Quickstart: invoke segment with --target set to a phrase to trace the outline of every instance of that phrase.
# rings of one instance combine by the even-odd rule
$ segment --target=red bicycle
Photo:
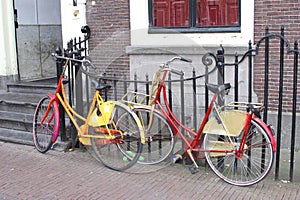
[[[174,57],[166,63],[161,65],[155,74],[152,83],[152,87],[149,95],[134,92],[130,92],[125,95],[122,100],[134,107],[134,111],[139,117],[145,131],[146,144],[144,145],[142,155],[144,159],[138,162],[145,164],[156,164],[166,161],[171,161],[178,136],[181,138],[184,144],[184,153],[193,163],[189,168],[192,173],[198,172],[198,159],[205,157],[207,162],[216,175],[228,183],[239,186],[249,186],[257,183],[267,176],[271,168],[276,150],[276,142],[271,127],[267,125],[255,115],[262,111],[264,105],[257,103],[233,102],[223,106],[219,106],[217,102],[218,97],[223,98],[229,91],[231,87],[229,83],[217,85],[207,83],[206,86],[210,92],[214,94],[203,120],[197,132],[187,127],[176,118],[169,105],[167,95],[167,86],[165,81],[168,73],[182,74],[183,73],[170,67],[170,63],[176,60],[191,62],[190,60],[180,57]],[[192,136],[190,139],[186,136]]]

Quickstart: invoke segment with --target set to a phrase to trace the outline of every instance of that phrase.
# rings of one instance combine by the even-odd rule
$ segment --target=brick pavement
[[[21,199],[121,199],[170,199],[174,200],[197,199],[283,199],[300,199],[300,183],[290,183],[276,182],[270,177],[254,186],[248,187],[240,187],[232,186],[222,181],[207,169],[202,168],[198,174],[191,175],[186,166],[179,165],[173,166],[168,166],[162,169],[148,173],[123,173],[117,172],[107,169],[99,164],[89,153],[78,150],[68,153],[56,151],[51,151],[45,154],[40,154],[31,146],[0,142],[0,199],[14,200]]]

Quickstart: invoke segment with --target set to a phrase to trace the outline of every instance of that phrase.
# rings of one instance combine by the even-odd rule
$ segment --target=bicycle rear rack
[[[141,93],[132,91],[128,91],[121,99],[121,101],[125,102],[126,103],[137,105],[151,105],[151,99],[153,99],[153,97],[149,97],[151,96],[144,93]]]

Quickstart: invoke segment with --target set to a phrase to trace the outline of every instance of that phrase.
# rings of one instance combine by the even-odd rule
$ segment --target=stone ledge
[[[179,47],[171,46],[127,46],[126,49],[126,53],[130,55],[158,55],[156,54],[165,55],[179,54],[188,55],[203,55],[209,52],[216,53],[220,45],[216,45],[214,46],[177,46]],[[224,47],[225,55],[235,55],[237,52],[238,54],[236,55],[240,55],[244,54],[248,49],[248,45],[243,45],[245,46],[222,46]]]

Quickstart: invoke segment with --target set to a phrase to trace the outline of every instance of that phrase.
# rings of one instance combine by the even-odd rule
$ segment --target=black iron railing
[[[80,63],[70,62],[68,68],[68,79],[67,83],[69,104],[72,106],[75,104],[76,110],[79,114],[83,114],[83,107],[84,109],[83,102],[83,88],[82,75],[79,71],[80,67]],[[80,37],[72,39],[67,43],[67,48],[62,50],[59,48],[57,48],[56,53],[59,55],[65,55],[63,56],[82,60],[88,53],[87,42],[90,37],[90,28],[87,26],[83,26],[80,31],[85,34],[83,39]],[[65,119],[65,114],[62,106],[60,104],[60,136],[62,141],[68,140],[66,129],[67,129]],[[77,133],[74,126],[72,124],[69,126],[71,135],[70,137],[72,141],[72,147],[74,147],[77,143],[76,139]],[[58,80],[62,72],[62,67],[65,63],[66,60],[60,59],[56,59],[57,71],[57,78]],[[85,83],[86,87],[89,86]]]
[[[239,73],[241,68],[247,67],[248,76],[246,81],[247,85],[247,101],[252,102],[255,95],[260,92],[254,90],[257,83],[263,85],[263,94],[257,99],[264,103],[265,109],[263,115],[263,120],[268,124],[269,111],[276,112],[277,118],[275,126],[276,127],[277,148],[275,168],[275,179],[279,179],[282,131],[283,98],[286,93],[283,88],[285,82],[292,82],[292,103],[288,110],[292,114],[290,139],[290,147],[285,146],[290,150],[290,155],[289,180],[293,182],[294,171],[296,128],[296,113],[299,112],[299,104],[297,108],[297,100],[298,70],[298,58],[299,54],[297,41],[294,42],[294,46],[292,48],[289,42],[284,36],[284,28],[282,27],[280,34],[271,34],[267,28],[264,36],[260,40],[255,43],[249,42],[247,51],[241,54],[235,53],[233,62],[226,62],[226,48],[220,46],[215,53],[209,52],[202,57],[202,62],[205,69],[204,75],[196,75],[195,71],[192,72],[192,76],[187,78],[183,76],[175,78],[170,76],[168,82],[169,91],[168,96],[171,108],[177,109],[183,123],[186,119],[186,101],[189,100],[191,119],[190,126],[196,128],[201,120],[200,107],[202,107],[204,112],[208,106],[209,100],[209,94],[207,89],[204,85],[204,82],[208,82],[213,68],[218,74],[217,83],[224,83],[225,77],[234,76],[232,84],[234,89],[233,94],[234,101],[240,101]],[[151,83],[150,77],[146,74],[144,80],[138,80],[135,74],[133,79],[128,79],[125,75],[123,79],[116,78],[119,74],[109,77],[104,74],[98,76],[98,80],[112,85],[113,89],[104,95],[108,98],[118,100],[129,90],[140,91],[149,94]],[[278,106],[270,105],[269,97],[270,71],[274,69],[270,65],[270,55],[275,53],[270,51],[270,46],[274,45],[271,40],[279,41],[279,75],[277,79],[279,81],[278,92]],[[88,76],[84,83],[77,70],[74,75],[69,77],[76,77],[77,85],[75,98],[76,100],[76,108],[84,110],[85,102],[88,107],[89,95],[91,83]],[[83,41],[78,42],[74,39],[68,46],[68,49],[64,50],[64,55],[71,56],[78,58],[87,54],[86,47],[86,42],[89,37],[88,33],[86,37]],[[262,74],[263,72],[263,83],[258,83],[253,74],[257,67],[255,58],[259,55],[264,59]],[[285,72],[285,55],[289,55],[289,59],[292,60],[293,69],[292,74],[293,80],[285,80],[284,74]],[[74,84],[75,78],[70,84],[70,100],[74,101]],[[176,98],[181,98],[178,102],[174,103],[174,94],[171,89],[175,87],[180,88]],[[186,96],[187,87],[192,89],[192,97],[187,99]],[[85,85],[85,94],[81,91]],[[58,65],[63,64],[58,59]],[[264,48],[264,53],[259,50]],[[233,70],[226,70],[230,68]],[[82,48],[81,44],[84,44]],[[78,52],[79,54],[73,53]]]

